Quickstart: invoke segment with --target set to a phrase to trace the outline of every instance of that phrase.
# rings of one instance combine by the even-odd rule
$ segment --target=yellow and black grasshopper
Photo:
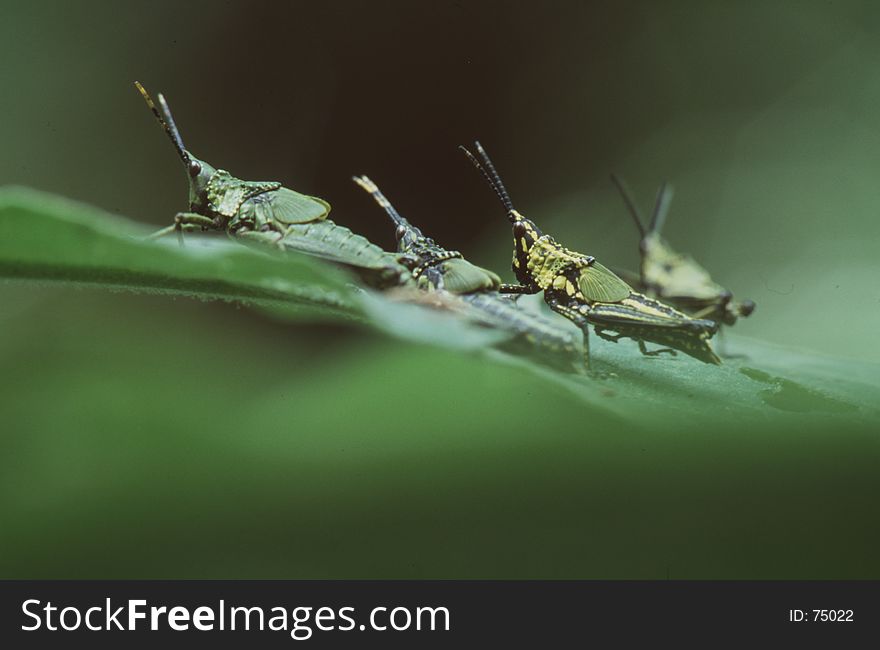
[[[687,313],[695,318],[705,318],[732,326],[739,317],[748,317],[754,310],[755,304],[752,300],[734,301],[732,292],[718,284],[712,279],[708,271],[689,256],[675,251],[660,235],[665,223],[673,193],[672,187],[665,182],[660,186],[650,220],[646,225],[638,207],[625,183],[615,175],[610,177],[618,188],[641,236],[639,248],[641,259],[638,277],[633,275],[632,281],[642,291]]]
[[[460,252],[448,250],[438,245],[399,213],[373,182],[366,176],[352,178],[363,189],[381,206],[396,225],[395,233],[402,262],[409,266],[418,288],[427,291],[447,292],[456,295],[471,307],[470,311],[477,320],[502,330],[511,332],[529,347],[538,351],[544,359],[551,357],[567,370],[580,371],[581,364],[577,360],[577,346],[573,336],[542,315],[519,308],[511,298],[498,294],[501,278],[492,271],[479,267],[464,259]]]
[[[592,257],[564,248],[516,210],[492,162],[480,144],[476,141],[475,145],[480,161],[466,148],[460,147],[493,189],[503,204],[513,229],[514,247],[512,267],[519,284],[501,284],[500,292],[515,294],[532,294],[540,292],[551,309],[572,321],[583,331],[584,361],[589,370],[590,364],[589,341],[589,325],[603,339],[615,342],[622,338],[634,338],[643,354],[653,356],[663,352],[674,354],[677,349],[706,363],[721,364],[709,341],[718,329],[717,323],[711,320],[695,319],[658,301],[636,292],[626,283]],[[669,347],[651,351],[646,348],[646,341]]]
[[[173,144],[189,174],[189,211],[176,214],[172,225],[152,235],[156,238],[176,231],[181,238],[184,231],[222,231],[243,241],[312,255],[347,267],[357,273],[365,283],[376,288],[400,285],[411,281],[409,270],[398,261],[396,256],[383,250],[362,236],[329,220],[330,205],[322,199],[293,191],[274,181],[243,181],[196,158],[185,147],[166,101],[160,93],[157,97],[161,112],[142,85],[135,81],[137,88]]]

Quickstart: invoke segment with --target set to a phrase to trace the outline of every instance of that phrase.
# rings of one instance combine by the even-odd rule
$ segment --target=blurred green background
[[[661,179],[677,187],[666,234],[675,247],[692,253],[740,297],[756,300],[757,312],[735,328],[740,334],[840,358],[880,362],[878,277],[880,132],[880,13],[871,2],[598,2],[519,5],[497,2],[0,2],[0,181],[56,192],[158,227],[186,205],[186,181],[179,162],[132,86],[134,79],[167,96],[188,147],[198,156],[245,179],[271,179],[333,202],[332,218],[391,248],[394,230],[349,178],[367,172],[404,214],[440,241],[509,278],[510,234],[499,205],[456,147],[478,137],[494,157],[519,208],[564,242],[614,265],[636,266],[638,237],[607,175],[623,174],[647,208]],[[230,305],[8,283],[0,286],[0,406],[2,410],[0,577],[877,577],[877,433],[865,425],[836,432],[833,418],[764,438],[719,414],[719,424],[637,426],[585,409],[575,398],[522,372],[424,347],[406,346],[343,325],[291,325]]]

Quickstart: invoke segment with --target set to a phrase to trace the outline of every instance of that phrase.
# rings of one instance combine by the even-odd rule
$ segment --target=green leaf
[[[217,237],[187,236],[184,248],[172,237],[158,241],[147,240],[148,231],[129,222],[84,205],[24,188],[0,188],[0,275],[9,278],[90,284],[111,288],[185,295],[206,299],[236,300],[274,308],[314,310],[339,316],[355,316],[358,312],[345,274],[304,256],[269,255]]]
[[[740,419],[765,418],[769,412],[776,420],[807,421],[827,413],[853,422],[870,421],[880,413],[874,398],[880,372],[869,363],[857,371],[855,362],[831,361],[755,341],[746,342],[730,337],[739,355],[720,368],[703,367],[681,355],[675,358],[642,356],[632,342],[609,343],[592,336],[593,365],[608,376],[605,381],[555,373],[489,350],[490,346],[510,337],[508,333],[479,326],[452,312],[391,300],[378,293],[356,289],[348,275],[321,260],[290,252],[269,254],[220,237],[188,235],[182,248],[173,237],[163,241],[146,240],[143,227],[84,205],[24,188],[1,188],[0,193],[0,275],[10,278],[95,284],[106,288],[187,295],[204,299],[221,299],[251,303],[285,317],[291,314],[358,319],[393,337],[447,348],[488,353],[502,363],[523,363],[552,382],[564,386],[594,408],[637,423],[678,421],[711,425],[723,409],[735,411]],[[567,321],[559,319],[560,327],[571,327]]]
[[[853,578],[880,577],[875,497],[880,489],[880,368],[878,364],[828,357],[730,335],[722,348],[738,355],[717,368],[683,357],[644,357],[630,340],[615,344],[592,337],[593,360],[605,379],[564,375],[486,347],[499,333],[350,287],[348,277],[307,258],[263,255],[227,241],[188,245],[143,243],[135,226],[88,208],[30,192],[0,192],[0,273],[12,279],[52,280],[277,305],[295,304],[326,323],[321,328],[274,324],[251,313],[152,296],[107,295],[60,287],[40,291],[18,282],[0,286],[0,391],[3,419],[0,465],[0,578],[112,578]],[[326,324],[327,316],[351,314],[375,326],[343,332]],[[341,296],[346,307],[326,309],[320,296]],[[319,299],[302,300],[307,289]]]
[[[510,333],[482,326],[467,320],[452,312],[427,309],[417,304],[389,300],[378,294],[365,292],[361,297],[361,303],[375,327],[391,335],[405,340],[462,350],[481,350],[510,338]]]

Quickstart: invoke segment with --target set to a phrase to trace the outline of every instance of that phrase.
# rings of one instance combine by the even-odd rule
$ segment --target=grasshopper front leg
[[[538,293],[541,289],[536,287],[532,287],[527,285],[511,284],[502,283],[498,289],[499,293],[506,294],[516,294],[520,295],[527,294],[533,294]]]
[[[179,242],[183,246],[183,240],[182,233],[206,228],[210,228],[216,226],[214,220],[199,214],[194,213],[180,212],[175,215],[174,223],[167,227],[163,228],[149,236],[148,239],[157,239],[174,232],[178,232]]]

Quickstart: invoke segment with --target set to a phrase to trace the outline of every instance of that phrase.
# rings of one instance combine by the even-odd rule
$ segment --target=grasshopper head
[[[420,229],[399,214],[393,206],[386,201],[386,210],[391,217],[395,224],[395,237],[399,252],[418,255],[424,250],[436,247],[435,242],[430,238],[425,236]],[[385,198],[377,189],[377,195],[383,199]]]
[[[542,232],[531,220],[524,217],[517,210],[510,210],[508,215],[512,222],[513,242],[512,269],[518,280],[525,284],[531,283],[534,279],[529,271],[530,265],[529,263],[532,249],[538,239],[542,237]]]
[[[755,302],[749,299],[747,299],[737,304],[737,310],[738,316],[743,317],[748,317],[754,310],[756,306]]]
[[[740,302],[733,300],[733,295],[729,290],[725,290],[721,297],[721,302],[719,306],[720,318],[721,322],[726,325],[731,326],[736,323],[737,319],[741,317],[747,317],[754,311],[756,304],[751,300],[747,299]]]
[[[202,213],[207,207],[207,187],[210,180],[215,174],[217,170],[209,164],[194,157],[188,151],[184,151],[189,161],[186,163],[189,182],[189,201],[191,210],[198,213]]]

